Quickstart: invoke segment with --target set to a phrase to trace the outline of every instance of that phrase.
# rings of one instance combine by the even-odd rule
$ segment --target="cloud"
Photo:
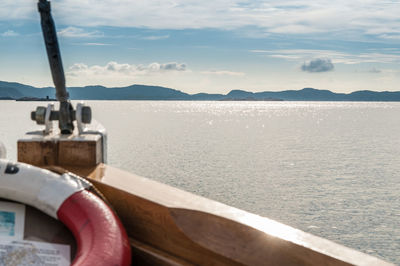
[[[74,0],[52,1],[54,14],[57,21],[65,25],[71,25],[82,27],[104,26],[133,27],[159,29],[202,29],[206,28],[227,29],[237,29],[248,27],[260,28],[265,32],[284,34],[304,34],[327,33],[334,38],[340,33],[344,36],[366,35],[373,35],[378,38],[398,37],[392,34],[398,34],[400,27],[398,16],[400,12],[400,6],[397,1],[353,0],[355,1],[341,0],[332,1],[328,0],[315,1],[303,0],[290,0],[280,1],[262,0],[258,1],[250,0],[215,0],[211,1],[195,0],[180,0],[168,1],[152,0],[142,1],[120,0],[88,1]],[[36,5],[32,1],[20,0],[1,0],[0,5],[0,20],[7,21],[11,19],[19,20],[24,19],[37,19]]]
[[[3,33],[1,34],[0,35],[4,37],[8,37],[19,36],[19,33],[16,32],[12,30],[8,30]]]
[[[382,71],[378,69],[377,69],[374,67],[367,72],[372,73],[381,73]]]
[[[314,25],[306,25],[292,24],[290,25],[284,25],[276,27],[273,27],[269,29],[269,32],[273,33],[290,34],[303,34],[316,33],[323,32],[323,29],[320,29]]]
[[[334,65],[332,63],[330,59],[324,59],[319,58],[315,59],[310,61],[311,62],[305,63],[301,66],[301,70],[307,72],[326,72],[331,71],[334,69]]]
[[[99,31],[87,31],[81,28],[73,27],[68,27],[58,32],[59,35],[63,37],[74,38],[93,38],[104,37],[104,33],[103,33]]]
[[[213,70],[211,71],[203,71],[200,73],[208,75],[227,76],[245,76],[245,73],[241,72],[237,72],[222,70]]]
[[[300,59],[304,61],[305,60],[310,60],[314,58],[337,58],[341,59],[346,58],[353,55],[342,52],[331,50],[326,50],[304,49],[279,49],[277,50],[250,50],[250,52],[275,58],[280,58],[297,61]]]
[[[157,64],[159,66],[159,70],[168,70],[185,71],[186,69],[186,64],[181,64],[173,62],[173,63],[160,64],[154,63],[152,64]]]
[[[167,39],[171,36],[167,35],[156,35],[152,36],[145,36],[141,38],[144,40],[158,40]]]
[[[110,46],[113,44],[101,43],[83,43],[79,45],[90,46]]]
[[[400,63],[400,50],[397,48],[392,48],[388,49],[379,49],[383,52],[377,52],[374,50],[358,54],[352,54],[338,51],[330,50],[297,49],[293,49],[263,50],[250,50],[251,53],[255,53],[263,56],[283,59],[289,61],[310,61],[315,58],[330,58],[334,64],[339,64],[337,63],[352,65],[352,64],[371,63]]]
[[[14,20],[31,19],[35,17],[37,10],[37,6],[35,2],[34,1],[18,0],[12,1],[14,0],[1,0],[0,3],[0,21]]]
[[[187,66],[183,63],[178,63],[174,62],[162,64],[156,62],[148,65],[141,65],[121,64],[113,61],[108,63],[104,66],[95,65],[91,66],[81,63],[77,63],[68,68],[67,73],[66,71],[67,76],[75,77],[94,76],[142,76],[151,74],[168,72],[175,71],[187,71]]]
[[[393,33],[389,34],[382,34],[378,36],[383,39],[394,40],[400,40],[400,34],[396,33]]]

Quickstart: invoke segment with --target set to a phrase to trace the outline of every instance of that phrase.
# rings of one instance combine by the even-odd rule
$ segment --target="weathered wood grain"
[[[98,135],[88,135],[76,137],[61,136],[55,135],[53,136],[24,138],[18,141],[18,161],[28,163],[37,166],[57,165],[61,166],[90,167],[95,167],[102,162],[102,156],[101,137]]]
[[[142,243],[142,253],[146,251],[146,245],[152,249],[146,255],[155,254],[158,249],[160,258],[164,254],[168,254],[168,262],[175,256],[177,263],[182,260],[186,263],[198,265],[391,265],[385,262],[373,257],[290,227],[262,217],[204,198],[107,166],[104,177],[100,180],[91,179],[112,204],[122,220],[130,237],[138,243]]]

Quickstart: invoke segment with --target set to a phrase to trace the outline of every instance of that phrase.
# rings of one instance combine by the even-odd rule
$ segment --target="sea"
[[[400,103],[386,102],[277,102],[159,101],[86,101],[91,106],[94,118],[105,126],[108,132],[108,163],[136,174],[279,221],[283,223],[400,265]],[[7,158],[16,161],[16,142],[26,131],[37,130],[39,126],[30,120],[30,112],[46,102],[28,102],[0,101],[0,139],[8,149]]]

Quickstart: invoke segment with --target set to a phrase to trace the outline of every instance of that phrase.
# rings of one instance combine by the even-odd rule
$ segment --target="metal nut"
[[[90,124],[92,116],[91,112],[91,108],[88,106],[83,106],[82,109],[81,113],[82,115],[81,119],[82,123],[89,124]]]
[[[38,108],[37,106],[36,112],[32,112],[31,115],[31,119],[37,122],[38,125],[44,125],[45,123],[46,107],[39,106]]]

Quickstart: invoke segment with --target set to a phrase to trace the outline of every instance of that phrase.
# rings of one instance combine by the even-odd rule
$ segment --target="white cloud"
[[[318,1],[302,0],[286,0],[282,1],[264,0],[257,1],[251,0],[215,0],[211,1],[195,0],[170,0],[166,1],[154,0],[139,1],[125,0],[106,0],[102,1],[90,0],[60,0],[52,2],[53,11],[57,21],[67,25],[73,25],[81,27],[96,26],[141,27],[161,29],[188,29],[207,28],[232,29],[253,26],[260,28],[265,32],[292,34],[324,33],[331,36],[340,32],[368,34],[384,37],[398,32],[400,28],[400,22],[398,18],[400,7],[398,1],[354,0],[322,0]],[[0,5],[0,20],[16,19],[20,20],[24,18],[37,19],[35,2],[23,0],[1,0]]]
[[[328,72],[333,70],[334,69],[334,65],[332,63],[330,59],[318,58],[305,63],[301,66],[301,70],[306,72],[315,73]]]
[[[384,53],[375,52],[373,49],[371,52],[367,52],[356,54],[342,52],[331,50],[324,50],[302,49],[281,49],[277,50],[250,50],[250,52],[273,58],[279,58],[284,59],[290,61],[308,61],[317,58],[330,58],[334,64],[340,63],[345,64],[375,63],[400,63],[400,55],[398,49],[394,50],[384,50],[383,49]]]
[[[183,63],[178,63],[174,62],[162,64],[158,63],[152,63],[148,65],[140,65],[122,64],[115,62],[110,62],[103,66],[95,65],[91,66],[81,63],[77,63],[68,68],[66,75],[72,77],[99,76],[111,76],[115,77],[122,76],[141,76],[160,73],[175,71],[187,71],[187,66]]]
[[[63,37],[74,38],[93,38],[104,37],[104,35],[102,32],[98,31],[87,31],[81,28],[73,27],[68,27],[64,29],[59,31],[58,34]]]
[[[307,25],[309,26],[304,25],[292,24],[290,25],[284,25],[276,27],[270,29],[269,32],[275,33],[290,34],[301,34],[316,33],[323,32],[324,30],[317,27],[314,26],[316,25]]]
[[[1,34],[0,35],[4,37],[8,37],[19,36],[19,33],[16,32],[12,30],[8,30],[3,33]]]
[[[35,17],[35,12],[37,12],[37,6],[35,1],[17,0],[1,0],[0,3],[0,21],[3,20],[8,20],[13,19],[18,20],[27,19],[31,19]]]
[[[158,40],[167,39],[171,36],[167,35],[154,35],[152,36],[146,36],[142,37],[142,39],[147,40]]]
[[[101,43],[83,43],[80,45],[91,46],[110,46],[113,44]]]
[[[381,73],[382,71],[378,69],[377,69],[374,67],[367,72],[372,73]]]
[[[183,63],[179,64],[180,63],[172,62],[174,63],[159,64],[158,63],[159,68],[159,70],[172,70],[181,71],[185,71],[187,66]],[[157,63],[153,63],[156,64],[158,64]]]
[[[211,71],[203,71],[200,73],[207,75],[227,76],[245,76],[245,73],[241,72],[236,72],[224,70],[213,70]]]
[[[400,34],[398,33],[394,33],[390,34],[383,34],[378,36],[383,39],[394,40],[400,40]]]

